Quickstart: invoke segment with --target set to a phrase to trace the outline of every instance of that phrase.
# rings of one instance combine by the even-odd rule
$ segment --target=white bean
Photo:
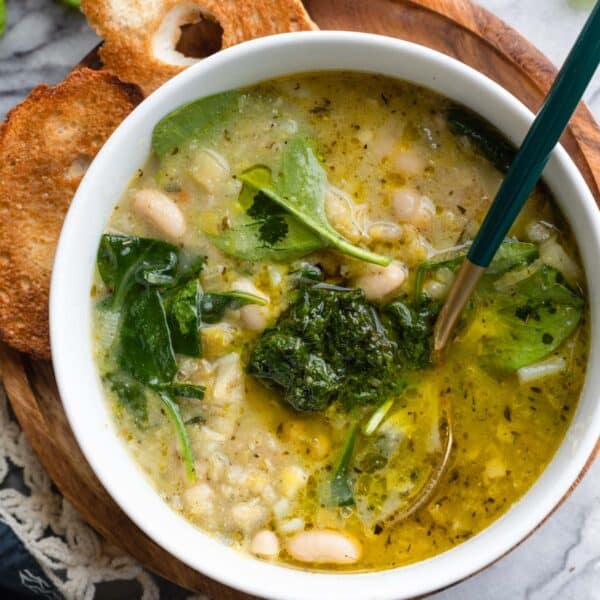
[[[240,308],[240,317],[244,328],[253,331],[261,331],[266,328],[268,316],[268,311],[267,307],[259,305],[248,305]],[[249,279],[239,279],[233,285],[234,290],[252,294],[262,298],[268,303],[270,300],[269,296],[260,291]]]
[[[333,530],[311,530],[298,533],[288,540],[286,547],[290,555],[295,559],[302,562],[313,563],[346,564],[356,563],[362,555],[362,548],[359,542],[352,537]]]
[[[427,158],[414,149],[400,152],[393,162],[392,166],[395,172],[407,177],[415,176],[421,174],[427,166]]]
[[[275,533],[269,530],[261,530],[255,534],[252,540],[250,548],[251,552],[257,555],[267,557],[276,557],[279,553],[279,541]]]
[[[177,205],[167,196],[158,190],[146,189],[136,192],[133,204],[133,211],[141,218],[168,238],[172,240],[176,240],[180,238],[185,234],[186,228],[186,222],[183,214]]]
[[[385,267],[374,265],[369,265],[363,273],[355,281],[356,286],[362,288],[369,300],[375,300],[383,298],[400,287],[404,282],[406,278],[406,268],[404,264],[399,261],[394,261]]]
[[[428,197],[421,194],[413,188],[407,187],[403,187],[394,190],[392,193],[392,205],[395,216],[402,222],[410,223],[419,229],[428,228],[435,213],[435,205]]]
[[[396,241],[402,238],[403,231],[401,226],[395,223],[387,222],[380,222],[372,224],[369,228],[368,234],[371,239],[375,241],[388,242]]]

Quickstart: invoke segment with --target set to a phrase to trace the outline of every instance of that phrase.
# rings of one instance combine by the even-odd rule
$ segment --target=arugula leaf
[[[113,290],[112,303],[113,308],[120,308],[123,304],[126,297],[135,284],[146,286],[165,286],[172,285],[176,280],[179,251],[176,246],[160,240],[119,235],[105,234],[101,239],[97,255],[97,265],[103,282]]]
[[[159,391],[158,394],[162,402],[167,414],[171,420],[177,434],[181,451],[186,469],[188,480],[195,481],[195,476],[194,457],[193,452],[184,422],[183,421],[179,407],[168,392],[163,391]]]
[[[159,292],[152,287],[141,291],[127,303],[123,310],[120,323],[117,350],[117,363],[124,372],[130,375],[142,383],[149,385],[157,385],[171,383],[177,371],[176,363],[163,302]]]
[[[253,167],[240,175],[239,179],[254,189],[261,191],[321,238],[323,247],[331,247],[358,259],[384,266],[391,262],[390,258],[376,254],[352,244],[337,232],[330,224],[327,218],[325,207],[326,175],[311,146],[305,137],[298,135],[289,140],[282,154],[281,166],[276,181],[272,181],[272,175],[269,169],[263,166]]]
[[[354,504],[354,498],[352,485],[349,476],[349,470],[350,464],[356,443],[358,431],[358,420],[351,427],[344,442],[337,464],[334,468],[333,475],[330,486],[332,501],[338,506],[350,506]]]
[[[70,7],[75,8],[81,8],[81,0],[61,0],[62,3]]]
[[[202,298],[202,291],[198,279],[190,279],[189,281],[164,293],[164,304],[174,353],[182,354],[193,357],[201,357],[201,340],[199,332],[200,324],[199,306]]]
[[[582,317],[584,304],[584,300],[579,294],[567,287],[561,274],[555,269],[545,266],[532,275],[516,283],[513,288],[502,294],[484,293],[483,303],[476,309],[475,317],[479,323],[485,323],[485,332],[479,343],[481,363],[492,371],[510,372],[539,361],[558,348],[576,329]]]
[[[527,265],[539,257],[539,249],[537,245],[531,243],[506,240],[501,244],[492,261],[486,271],[485,276],[497,276],[521,266]],[[467,253],[468,247],[461,250],[445,253],[429,261],[422,262],[416,270],[414,300],[419,301],[426,276],[438,270],[445,268],[455,271],[462,263]]]
[[[128,410],[132,415],[137,425],[140,426],[146,423],[148,419],[146,390],[144,386],[134,379],[125,375],[124,373],[107,373],[103,377],[113,391],[117,394],[120,404]]]
[[[268,302],[264,298],[249,293],[238,291],[229,291],[231,292],[211,293],[204,294],[200,302],[201,310],[201,318],[203,322],[210,324],[216,323],[222,319],[227,309],[236,310],[244,306],[252,304],[260,305],[264,305]]]
[[[176,109],[164,117],[154,128],[152,138],[152,149],[161,161],[166,157],[179,150],[184,144],[192,139],[208,139],[217,126],[225,122],[238,108],[239,91],[228,91],[191,102]]]
[[[508,171],[516,153],[514,146],[495,128],[475,113],[463,107],[454,105],[448,110],[447,119],[450,131],[456,135],[463,135],[469,138],[485,158],[491,162],[498,170],[504,173]]]

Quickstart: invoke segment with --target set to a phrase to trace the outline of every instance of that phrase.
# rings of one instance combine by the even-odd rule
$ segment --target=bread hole
[[[194,4],[181,4],[176,6],[167,13],[155,33],[152,40],[152,46],[154,57],[164,63],[179,66],[188,66],[220,50],[222,45],[223,29],[217,20]]]
[[[223,29],[217,20],[206,14],[200,16],[200,20],[180,26],[181,35],[175,49],[180,53],[185,56],[199,59],[207,57],[219,51],[222,46]]]

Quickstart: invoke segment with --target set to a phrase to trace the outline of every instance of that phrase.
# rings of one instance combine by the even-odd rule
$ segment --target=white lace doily
[[[0,484],[6,481],[11,464],[23,469],[24,492],[7,486],[0,490],[0,520],[7,524],[39,564],[44,573],[66,599],[93,600],[97,584],[117,580],[136,580],[141,587],[143,600],[157,600],[160,595],[158,586],[152,577],[134,560],[106,542],[86,524],[72,506],[57,491],[32,450],[19,426],[10,416],[5,392],[0,383]],[[39,581],[25,570],[19,575],[24,586],[43,595]]]

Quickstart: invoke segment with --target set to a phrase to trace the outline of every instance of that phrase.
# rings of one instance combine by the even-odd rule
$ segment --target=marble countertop
[[[600,600],[600,463],[598,459],[581,483],[564,504],[528,539],[510,554],[488,569],[451,589],[431,596],[436,600],[550,600]],[[98,40],[78,12],[51,0],[7,0],[8,22],[7,30],[0,42],[0,118],[38,83],[54,83],[61,80],[74,63],[97,44]],[[561,63],[586,18],[591,3],[584,0],[481,0],[481,4],[515,27],[535,44],[557,64]],[[600,121],[600,72],[586,93],[586,100],[596,117]]]

